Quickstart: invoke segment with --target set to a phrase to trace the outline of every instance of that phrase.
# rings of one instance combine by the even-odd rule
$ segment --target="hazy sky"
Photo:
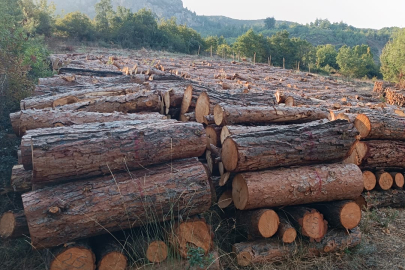
[[[263,19],[267,17],[273,17],[277,20],[283,20],[297,22],[303,24],[313,21],[317,18],[323,19],[327,19],[332,22],[338,22],[342,21],[350,25],[361,28],[371,28],[378,29],[392,26],[405,27],[405,0],[341,0],[337,1],[333,0],[251,0],[244,1],[238,0],[183,0],[184,6],[200,15],[221,15],[237,19]]]

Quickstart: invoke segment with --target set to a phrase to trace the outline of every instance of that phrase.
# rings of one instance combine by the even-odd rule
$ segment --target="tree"
[[[336,69],[340,68],[336,62],[336,58],[338,54],[338,53],[333,45],[329,44],[325,45],[322,45],[318,46],[316,53],[316,57],[317,67],[319,68],[323,68],[328,65],[329,66],[335,69]]]
[[[256,61],[261,62],[266,61],[268,53],[266,41],[262,34],[259,35],[255,33],[251,28],[244,34],[237,38],[236,42],[233,44],[234,50],[242,56],[246,57],[253,58],[256,53]]]
[[[376,69],[372,54],[369,47],[366,45],[358,45],[352,48],[345,45],[339,49],[339,52],[336,58],[336,60],[340,68],[340,72],[345,76],[361,78],[368,75]]]
[[[384,48],[380,58],[381,64],[381,72],[386,80],[392,81],[401,84],[402,87],[405,87],[405,27],[395,33],[392,40],[386,44]]]
[[[221,57],[225,58],[232,53],[232,48],[227,44],[221,44],[220,46],[219,44],[217,51],[217,55],[221,56]]]
[[[95,5],[96,14],[95,18],[95,22],[96,28],[100,35],[101,35],[107,39],[109,39],[110,30],[112,21],[112,19],[114,16],[114,12],[111,0],[101,0],[100,2]]]
[[[264,21],[265,27],[268,29],[273,29],[275,26],[276,21],[274,17],[267,17]]]
[[[56,29],[61,36],[78,39],[79,40],[91,40],[94,38],[95,30],[88,16],[82,13],[78,12],[67,13],[63,18],[59,18],[56,22]]]
[[[294,68],[296,64],[295,48],[294,44],[289,37],[289,32],[285,30],[282,31],[278,32],[274,35],[272,37],[268,38],[268,42],[270,51],[270,55],[272,56],[272,63],[276,66],[283,66],[283,57],[285,61],[285,68]]]

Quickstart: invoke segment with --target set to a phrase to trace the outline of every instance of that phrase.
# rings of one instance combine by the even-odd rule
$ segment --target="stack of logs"
[[[378,186],[384,189],[387,176],[405,167],[402,110],[374,103],[367,106],[359,102],[353,107],[281,91],[251,91],[247,88],[234,88],[221,84],[221,91],[191,80],[185,80],[186,75],[176,76],[161,69],[136,67],[118,70],[97,70],[93,68],[59,67],[60,76],[41,80],[35,96],[21,101],[21,111],[10,115],[14,132],[22,138],[18,164],[13,169],[10,187],[13,191],[22,194],[24,211],[4,213],[0,221],[0,236],[7,239],[29,235],[33,248],[46,250],[51,269],[70,269],[80,263],[84,269],[121,269],[125,269],[129,260],[157,263],[163,263],[169,255],[169,243],[182,258],[188,258],[190,248],[200,248],[206,255],[214,249],[213,236],[210,225],[199,215],[211,209],[221,208],[224,214],[236,219],[238,230],[242,230],[248,241],[233,244],[233,249],[239,265],[243,266],[280,260],[297,251],[296,237],[303,237],[307,257],[355,246],[360,243],[361,233],[357,227],[361,218],[359,198],[364,189],[369,189],[368,174],[360,169],[377,171]],[[210,268],[218,268],[218,260],[212,260]],[[187,268],[187,262],[182,261],[177,268]],[[395,186],[402,186],[399,175]],[[240,78],[236,73],[231,79]]]
[[[399,85],[395,85],[387,82],[381,81],[376,81],[374,87],[373,91],[379,94],[381,96],[380,97],[384,98],[387,103],[392,105],[396,105],[402,107],[405,105],[405,93],[404,89],[400,89]]]

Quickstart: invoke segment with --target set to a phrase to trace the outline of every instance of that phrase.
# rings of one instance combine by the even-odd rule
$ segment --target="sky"
[[[327,19],[331,22],[343,22],[359,28],[367,28],[378,29],[395,26],[400,27],[405,27],[405,0],[338,0],[267,0],[187,0],[183,0],[183,5],[192,11],[194,11],[199,15],[221,15],[237,19],[263,19],[269,17],[273,17],[277,20],[291,21],[303,24],[313,22],[316,18],[323,19]]]

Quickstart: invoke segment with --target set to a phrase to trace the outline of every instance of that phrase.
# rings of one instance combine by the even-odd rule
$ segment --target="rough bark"
[[[191,122],[184,123],[166,120],[160,121],[126,121],[99,123],[29,131],[23,138],[21,146],[24,168],[28,169],[32,164],[33,175],[32,182],[38,184],[47,184],[55,182],[77,179],[101,175],[123,170],[134,169],[182,158],[197,157],[204,153],[206,146],[206,138],[203,125]]]
[[[405,206],[405,190],[389,190],[385,191],[372,191],[364,193],[363,195],[366,202],[367,209],[382,208],[386,207],[397,208],[404,208]]]
[[[31,191],[32,187],[31,178],[32,180],[32,171],[25,171],[23,165],[15,165],[12,169],[10,184],[14,192],[21,193]]]
[[[64,126],[79,125],[88,123],[120,121],[129,120],[165,120],[167,117],[158,113],[134,113],[128,114],[115,112],[113,113],[82,112],[63,110],[55,109],[53,110],[26,110],[10,114],[10,117],[13,129],[16,135],[21,136],[25,135],[27,130],[42,128],[47,128]]]
[[[376,177],[374,173],[370,171],[363,171],[363,175],[364,189],[367,191],[373,190],[376,186],[377,181]]]
[[[328,221],[329,226],[334,228],[349,229],[353,229],[359,225],[362,215],[360,206],[353,201],[346,200],[344,201],[337,201],[325,203],[317,203],[310,206],[314,208],[321,212],[326,220]]]
[[[224,103],[215,105],[214,114],[215,124],[219,126],[239,124],[250,124],[255,123],[259,124],[282,123],[303,123],[323,119],[327,119],[328,115],[327,111],[320,110],[316,108],[294,107],[257,106],[228,105]]]
[[[233,136],[241,134],[245,134],[254,133],[266,130],[270,127],[266,126],[250,126],[234,125],[230,125],[228,126],[223,126],[221,131],[220,138],[220,143],[223,144],[226,138],[230,136]]]
[[[404,133],[405,125],[405,119],[394,115],[380,114],[375,113],[373,114],[359,114],[356,118],[354,123],[356,127],[359,131],[362,139],[373,139],[396,140],[405,140],[405,131]]]
[[[203,165],[196,159],[174,161],[172,164],[164,164],[129,173],[114,174],[114,177],[106,176],[86,181],[74,182],[46,188],[28,193],[22,195],[24,208],[30,230],[32,245],[37,248],[43,248],[55,246],[77,239],[85,238],[105,233],[106,231],[113,232],[179,217],[183,218],[205,212],[211,205],[211,193],[207,175]]]
[[[233,200],[237,209],[243,210],[270,207],[274,207],[312,203],[338,200],[353,199],[357,198],[363,190],[363,182],[361,170],[356,165],[350,164],[327,164],[286,169],[282,169],[254,172],[248,172],[239,174],[233,179],[232,188]]]
[[[221,143],[220,140],[220,136],[222,128],[222,127],[211,125],[212,126],[207,126],[205,129],[207,136],[207,146],[209,149],[209,145],[212,144],[215,146],[220,147]]]
[[[303,165],[318,163],[341,161],[345,158],[358,133],[353,125],[343,120],[330,122],[324,121],[298,125],[272,126],[265,130],[252,133],[242,134],[228,137],[224,142],[222,146],[222,161],[227,171],[239,172],[244,171],[252,171],[275,167]]]
[[[352,146],[349,152],[349,156],[345,159],[344,163],[352,163],[357,165],[363,169],[367,169],[374,170],[379,168],[390,169],[401,169],[405,168],[405,142],[401,141],[383,140],[371,140],[369,141],[356,141]]]
[[[5,213],[1,216],[0,223],[0,237],[4,239],[18,238],[26,236],[27,238],[29,235],[29,231],[27,221],[24,212],[25,211],[15,212],[10,211]]]
[[[325,101],[318,100],[305,97],[293,93],[287,92],[283,92],[277,91],[275,95],[278,104],[283,103],[287,106],[292,107],[292,106],[313,105],[319,105],[325,103]]]
[[[62,246],[47,251],[47,259],[49,267],[48,270],[58,270],[62,269],[67,270],[77,270],[75,269],[84,270],[96,270],[96,260],[95,255],[92,250],[87,241],[80,241],[78,242],[74,242],[68,243]]]
[[[59,74],[75,74],[84,76],[88,76],[107,77],[112,77],[123,76],[123,72],[119,71],[105,70],[97,70],[85,69],[77,68],[63,67],[58,70]]]
[[[278,214],[274,210],[268,209],[259,209],[261,210],[241,211],[237,212],[237,224],[241,226],[248,234],[251,238],[267,238],[271,237],[276,234],[280,223]]]

